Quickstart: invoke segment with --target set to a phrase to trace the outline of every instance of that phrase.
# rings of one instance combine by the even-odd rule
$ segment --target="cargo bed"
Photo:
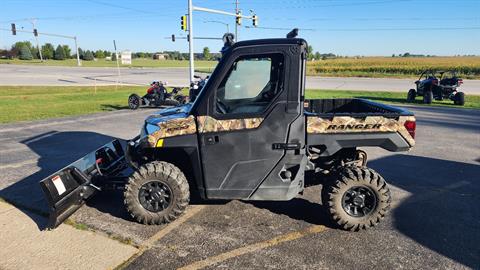
[[[311,99],[305,101],[305,109],[307,136],[307,145],[326,146],[320,148],[325,149],[321,154],[323,156],[328,156],[343,148],[369,146],[378,146],[390,151],[403,151],[407,150],[415,144],[414,135],[415,119],[413,115],[410,111],[400,108],[386,105],[363,99]]]

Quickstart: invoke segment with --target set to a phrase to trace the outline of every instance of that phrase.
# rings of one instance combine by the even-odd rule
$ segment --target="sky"
[[[386,56],[408,52],[415,54],[446,55],[480,55],[480,0],[239,0],[239,7],[245,15],[251,14],[250,9],[258,16],[259,28],[252,28],[252,21],[244,19],[238,30],[238,40],[274,37],[284,37],[290,28],[300,28],[299,37],[306,39],[316,52],[352,56],[358,55],[373,56]],[[172,34],[185,37],[187,33],[180,29],[180,16],[187,13],[187,0],[52,0],[0,0],[0,29],[10,29],[10,23],[16,23],[17,29],[32,30],[32,25],[28,18],[37,18],[36,27],[39,32],[77,36],[80,47],[85,50],[105,49],[113,51],[113,40],[116,40],[118,50],[146,51],[151,52],[170,50],[188,51],[188,42],[184,39],[178,39],[173,43],[170,38]],[[230,32],[234,32],[235,18],[230,16],[193,11],[193,29],[195,37],[221,37],[227,30],[225,23],[229,24]],[[213,9],[235,12],[235,0],[193,0],[193,5]],[[0,48],[9,48],[14,42],[28,40],[34,43],[33,33],[18,33],[14,36],[8,31],[0,30]],[[223,44],[218,40],[195,40],[195,52],[201,52],[203,47],[208,46],[212,52],[219,51]],[[43,36],[39,35],[39,43],[68,44],[73,47],[73,40]]]

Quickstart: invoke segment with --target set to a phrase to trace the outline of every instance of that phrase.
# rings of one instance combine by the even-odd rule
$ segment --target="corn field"
[[[363,58],[342,58],[312,61],[307,63],[307,75],[340,76],[365,77],[417,77],[424,69],[447,70],[453,69],[457,71],[460,77],[468,79],[480,79],[480,57],[410,57],[406,58],[402,57],[365,57]]]

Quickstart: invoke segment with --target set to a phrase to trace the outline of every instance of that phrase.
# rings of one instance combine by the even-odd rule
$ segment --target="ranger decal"
[[[307,133],[317,134],[340,133],[376,132],[398,132],[412,147],[415,143],[414,140],[407,131],[404,125],[405,121],[415,121],[414,116],[402,116],[398,119],[382,117],[383,116],[369,116],[365,118],[357,118],[346,116],[341,116],[330,118],[325,118],[314,116],[307,116]]]

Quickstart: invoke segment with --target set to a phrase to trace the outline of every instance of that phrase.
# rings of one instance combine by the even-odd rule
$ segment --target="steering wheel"
[[[218,98],[216,99],[217,107],[222,114],[226,114],[228,110],[228,107]]]

